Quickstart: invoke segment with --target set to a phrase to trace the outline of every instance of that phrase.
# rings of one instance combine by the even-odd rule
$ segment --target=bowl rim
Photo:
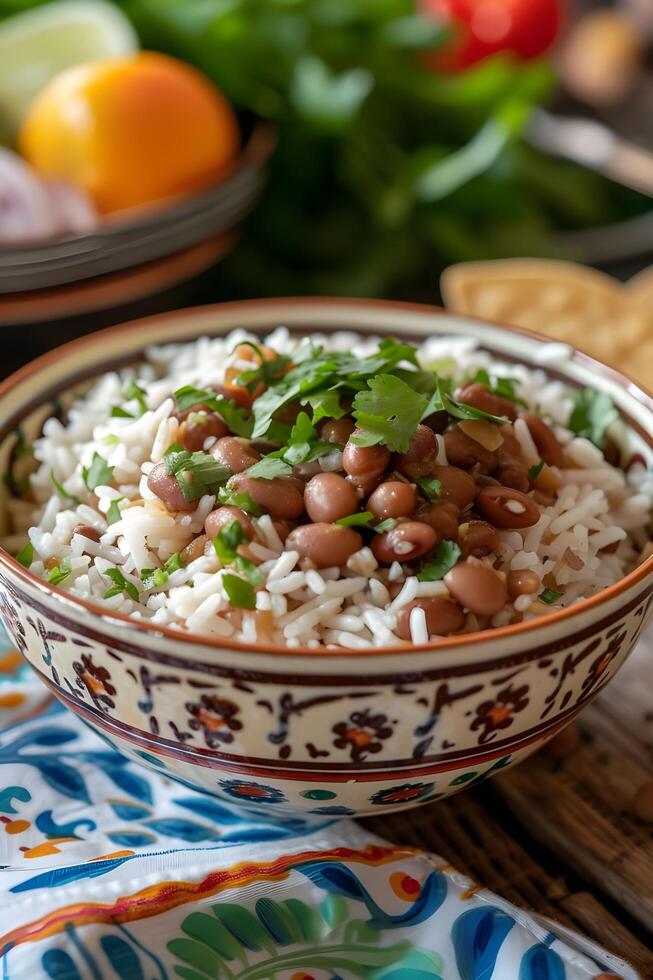
[[[278,644],[248,643],[225,637],[214,638],[140,620],[71,594],[34,575],[0,546],[0,567],[46,594],[108,623],[186,645],[218,650],[277,657],[332,659],[393,656],[397,654],[426,655],[445,650],[453,651],[525,635],[548,626],[574,620],[586,612],[598,609],[653,574],[653,554],[616,582],[597,593],[573,605],[529,621],[450,637],[416,646],[406,643],[363,649],[321,650],[305,646],[291,647]],[[514,333],[540,343],[552,343],[551,338],[531,330],[480,317],[456,313],[438,305],[396,300],[313,296],[302,297],[294,296],[229,301],[184,308],[128,321],[93,332],[58,346],[27,363],[0,382],[0,402],[13,389],[30,377],[59,359],[73,357],[79,349],[94,347],[108,337],[112,338],[144,325],[152,326],[180,319],[200,319],[218,311],[237,314],[251,310],[261,311],[269,307],[271,314],[282,317],[281,310],[296,306],[322,309],[328,305],[336,311],[371,309],[450,317],[488,325],[509,334]],[[626,374],[603,363],[581,349],[567,344],[573,351],[572,355],[597,374],[620,384],[653,414],[653,393]],[[549,370],[545,363],[541,370]]]

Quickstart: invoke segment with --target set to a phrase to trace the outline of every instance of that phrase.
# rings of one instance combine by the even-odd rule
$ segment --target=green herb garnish
[[[261,383],[266,387],[284,375],[287,367],[291,361],[290,357],[276,353],[272,358],[266,359],[260,347],[251,341],[243,341],[242,345],[251,347],[256,353],[259,359],[259,364],[255,368],[242,372],[236,381],[238,385],[246,388],[252,394]]]
[[[121,520],[121,512],[118,505],[125,497],[119,497],[112,500],[107,511],[106,516],[107,524],[111,525]]]
[[[64,558],[59,565],[56,565],[51,568],[48,573],[47,578],[48,583],[55,585],[59,584],[69,577],[72,571],[69,559]]]
[[[75,505],[79,505],[81,501],[79,497],[66,491],[62,484],[56,479],[53,468],[50,471],[50,479],[57,493],[63,498],[68,500]]]
[[[142,416],[148,409],[145,391],[132,379],[124,383],[121,394],[126,401],[135,400],[139,407]]]
[[[178,411],[182,413],[198,405],[202,405],[220,415],[232,433],[238,436],[249,438],[252,434],[253,420],[246,410],[238,406],[235,401],[227,399],[212,392],[189,385],[178,389],[174,395]]]
[[[418,478],[414,481],[429,501],[434,502],[441,499],[441,482],[434,478]]]
[[[527,403],[517,395],[518,380],[510,377],[496,377],[493,381],[486,369],[480,368],[471,380],[471,383],[479,383],[484,385],[494,394],[507,399],[523,407],[527,407]]]
[[[574,392],[573,399],[573,407],[568,423],[568,428],[578,436],[586,438],[593,442],[602,451],[604,447],[606,429],[618,418],[618,412],[612,399],[607,393],[590,388],[585,388]]]
[[[334,523],[341,526],[348,527],[364,527],[379,534],[392,529],[397,524],[397,520],[393,518],[388,518],[381,522],[375,525],[372,522],[377,519],[372,512],[366,511],[362,511],[347,516],[337,520]]]
[[[26,545],[16,554],[16,560],[24,567],[29,568],[34,560],[34,548],[31,542],[29,540]]]
[[[354,400],[353,413],[358,425],[364,431],[362,436],[352,438],[353,444],[367,446],[383,443],[391,452],[405,453],[409,449],[411,438],[417,427],[429,400],[414,390],[404,381],[392,375],[380,374],[368,380],[368,390],[359,391]]]
[[[262,515],[264,512],[262,507],[254,501],[250,494],[227,486],[219,488],[218,497],[218,502],[223,505],[234,506],[246,513],[257,517]]]
[[[471,420],[484,419],[500,425],[505,424],[506,418],[493,415],[475,407],[462,403],[452,395],[451,390],[453,386],[450,379],[438,378],[436,392],[432,397],[422,418],[426,417],[436,411],[444,410],[453,417],[462,420]]]
[[[139,598],[139,593],[137,587],[131,582],[127,580],[118,568],[108,568],[102,573],[114,583],[104,594],[104,598],[110,598],[116,595],[125,594],[136,602]]]
[[[448,540],[439,541],[434,550],[434,557],[423,566],[417,577],[419,582],[426,582],[440,580],[454,567],[461,555],[461,550],[456,542]]]
[[[111,481],[114,468],[108,465],[107,461],[98,453],[94,452],[90,467],[83,467],[82,472],[83,478],[87,488],[91,491],[95,490],[98,486],[108,485]]]
[[[156,569],[142,569],[140,573],[144,589],[147,590],[157,587],[162,587],[168,582],[168,574],[164,569],[158,568]]]
[[[256,599],[255,590],[252,584],[239,576],[229,573],[224,573],[221,580],[225,591],[228,597],[230,605],[235,608],[256,609]]]
[[[547,604],[554,604],[562,597],[564,593],[553,589],[547,588],[538,595],[538,599]]]
[[[271,480],[292,474],[292,467],[281,459],[272,455],[264,457],[246,471],[247,475],[259,479]]]
[[[235,520],[220,530],[213,543],[217,556],[222,566],[232,565],[243,577],[226,573],[221,577],[231,605],[240,608],[255,608],[255,598],[254,587],[262,582],[262,576],[252,561],[238,554],[237,548],[248,540],[239,521]]]
[[[212,455],[201,451],[191,453],[186,450],[179,449],[176,444],[164,455],[167,474],[175,477],[186,500],[190,502],[199,499],[206,494],[217,494],[221,486],[225,484],[232,474],[229,468],[215,459]]]
[[[544,467],[545,463],[543,459],[540,459],[539,463],[529,468],[528,473],[529,477],[531,481],[535,481],[542,471]]]
[[[184,567],[180,552],[174,552],[164,563],[164,570],[169,575],[178,570]]]
[[[136,416],[119,406],[115,405],[111,407],[110,417],[123,418],[128,418],[132,419]]]

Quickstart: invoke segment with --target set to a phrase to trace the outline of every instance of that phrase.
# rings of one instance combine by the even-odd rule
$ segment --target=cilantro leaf
[[[174,552],[164,563],[164,569],[167,574],[171,574],[179,569],[184,567],[180,552]]]
[[[485,368],[480,368],[471,380],[471,383],[479,383],[485,385],[492,393],[505,398],[524,407],[527,407],[527,403],[517,395],[516,389],[520,382],[515,378],[496,376],[493,380]]]
[[[107,461],[98,453],[94,452],[90,467],[83,467],[82,472],[83,478],[87,488],[91,491],[95,490],[98,486],[108,485],[111,481],[114,468],[108,465]]]
[[[563,596],[563,592],[547,588],[538,595],[538,599],[547,604],[554,604]]]
[[[214,548],[217,556],[222,565],[224,565],[234,562],[237,556],[237,548],[247,540],[245,533],[241,524],[238,520],[234,520],[222,527],[213,541]]]
[[[255,502],[249,493],[240,491],[235,488],[225,486],[220,488],[218,495],[218,502],[223,505],[235,506],[244,512],[257,517],[262,515],[264,512],[260,505]]]
[[[441,499],[441,483],[438,479],[432,478],[417,478],[415,482],[429,501],[434,502]]]
[[[484,419],[500,425],[505,424],[506,418],[493,415],[475,407],[461,402],[452,395],[450,389],[451,385],[438,378],[437,389],[437,398],[431,400],[428,413],[444,409],[452,417],[462,420],[469,420]],[[431,403],[436,406],[431,408]]]
[[[130,379],[124,383],[121,394],[126,401],[136,400],[142,416],[148,409],[145,391],[132,379]]]
[[[162,587],[168,582],[168,573],[163,569],[157,568],[155,569],[142,569],[140,573],[144,589],[147,590],[157,587]]]
[[[222,574],[222,585],[229,599],[230,605],[235,608],[256,609],[256,597],[253,585],[245,580],[236,575],[229,573]]]
[[[238,406],[235,401],[226,398],[213,392],[187,385],[177,390],[174,395],[178,410],[181,414],[197,405],[203,405],[220,415],[232,433],[238,436],[248,438],[252,435],[253,419],[246,410]]]
[[[260,479],[272,480],[284,476],[292,475],[292,466],[285,462],[285,461],[271,454],[264,457],[245,471],[248,476]]]
[[[334,388],[330,388],[312,393],[308,395],[302,400],[302,404],[308,404],[312,409],[312,424],[316,425],[318,421],[324,418],[339,419],[346,415],[345,410],[341,407],[340,400],[340,396],[338,390]]]
[[[449,540],[442,540],[435,546],[433,559],[426,563],[422,568],[417,577],[419,582],[426,582],[440,580],[454,567],[461,555],[461,550],[456,542]]]
[[[618,418],[618,412],[612,398],[606,393],[588,387],[574,392],[573,399],[573,408],[568,423],[568,428],[578,436],[586,438],[593,442],[599,449],[603,450],[604,446],[605,433],[608,426]]]
[[[50,479],[55,489],[60,496],[65,499],[76,505],[82,504],[80,498],[73,494],[65,490],[62,484],[56,479],[53,468],[50,471]]]
[[[416,429],[428,401],[426,397],[416,392],[405,382],[389,374],[379,374],[368,381],[368,390],[361,391],[356,395],[353,405],[353,413],[358,425],[363,431],[363,441],[359,441],[359,437],[355,437],[351,440],[358,445],[384,444],[392,452],[408,452],[411,438]]]
[[[134,415],[121,407],[117,405],[113,405],[111,409],[110,416],[113,417],[124,418],[128,418],[133,419]]]
[[[270,383],[284,375],[288,366],[291,362],[291,357],[275,353],[273,357],[266,358],[260,347],[251,341],[243,341],[240,346],[247,346],[253,349],[258,356],[259,362],[257,366],[240,374],[237,380],[237,384],[246,388],[251,393],[255,392],[256,388],[261,384],[267,387]]]
[[[334,523],[344,527],[369,527],[375,516],[372,512],[367,511],[363,511],[348,515],[335,521]]]
[[[47,578],[48,583],[55,585],[58,585],[71,575],[72,570],[70,564],[70,559],[64,558],[59,565],[56,565],[51,568],[48,573]]]
[[[167,452],[164,456],[167,474],[175,477],[186,500],[190,502],[198,499],[207,494],[216,494],[232,475],[231,470],[208,453],[200,451],[191,453],[186,450],[179,450],[175,449],[171,452]]]
[[[34,559],[34,548],[31,542],[29,540],[27,543],[15,556],[17,561],[26,568],[30,567]]]
[[[106,516],[107,524],[111,525],[121,520],[121,512],[118,503],[125,499],[124,497],[119,497],[112,500],[107,511]]]
[[[108,568],[102,574],[109,578],[114,584],[104,594],[104,598],[108,598],[120,594],[125,594],[136,602],[139,598],[139,593],[137,587],[131,582],[127,580],[118,568]]]
[[[542,471],[544,467],[545,463],[543,459],[540,459],[539,463],[530,467],[528,471],[528,474],[531,481],[535,481]]]

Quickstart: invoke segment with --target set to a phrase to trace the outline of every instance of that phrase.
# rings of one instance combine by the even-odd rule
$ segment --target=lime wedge
[[[0,141],[13,143],[22,120],[33,98],[55,75],[76,64],[86,61],[130,54],[138,48],[138,38],[129,20],[116,6],[103,0],[59,0],[10,17],[0,23]]]

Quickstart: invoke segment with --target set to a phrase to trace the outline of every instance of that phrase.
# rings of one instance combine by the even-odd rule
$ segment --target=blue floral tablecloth
[[[315,825],[301,819],[273,820],[229,806],[125,760],[72,714],[52,702],[2,635],[0,642],[0,955],[2,980],[105,980],[210,980],[540,980],[584,980],[613,977],[635,980],[637,972],[614,957],[549,922],[541,922],[465,878],[435,856],[385,842],[348,820]]]

